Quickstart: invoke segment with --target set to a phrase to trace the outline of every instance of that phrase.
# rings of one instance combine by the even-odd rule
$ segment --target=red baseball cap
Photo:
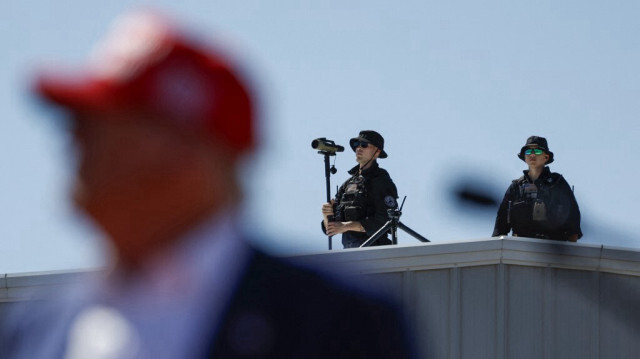
[[[52,103],[75,110],[97,111],[119,109],[137,109],[159,114],[171,120],[206,132],[238,154],[251,149],[255,144],[252,100],[247,87],[222,53],[188,36],[160,14],[149,10],[138,10],[117,19],[108,35],[98,46],[85,69],[74,73],[44,72],[38,74],[34,91]]]

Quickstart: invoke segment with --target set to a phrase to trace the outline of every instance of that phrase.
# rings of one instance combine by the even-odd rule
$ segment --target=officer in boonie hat
[[[342,243],[345,248],[359,247],[380,228],[385,224],[388,219],[387,209],[397,208],[397,190],[387,171],[378,166],[377,158],[388,158],[384,148],[384,139],[378,132],[371,130],[364,130],[359,132],[358,136],[350,139],[349,143],[356,156],[357,165],[348,172],[352,176],[339,189],[335,199],[328,203],[323,204],[322,209],[323,218],[322,227],[325,234],[332,236],[338,234],[342,234]],[[382,237],[372,245],[381,245],[392,244],[388,237]]]
[[[493,236],[507,235],[510,231],[515,236],[576,242],[582,235],[580,224],[580,213],[578,205],[572,190],[562,175],[550,171],[548,165],[554,161],[554,154],[550,151],[546,138],[538,136],[530,136],[517,155],[523,161],[527,164],[528,169],[523,171],[523,176],[513,181],[507,190],[498,211],[494,228]]]

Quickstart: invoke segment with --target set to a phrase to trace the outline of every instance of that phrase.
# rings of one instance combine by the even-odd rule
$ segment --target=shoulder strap
[[[523,183],[526,181],[524,180],[526,180],[524,175],[522,176],[517,179],[512,180],[512,182],[514,185],[518,185],[518,186]]]
[[[520,178],[512,180],[512,185],[510,186],[510,190],[512,194],[512,196],[515,196],[514,199],[518,200],[523,197],[522,196],[521,184],[525,181],[525,177],[521,176]]]

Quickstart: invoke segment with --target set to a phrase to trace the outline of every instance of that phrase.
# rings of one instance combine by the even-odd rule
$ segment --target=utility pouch
[[[363,218],[362,213],[362,208],[357,206],[348,206],[344,208],[344,217],[345,221],[354,221],[359,220]]]
[[[513,226],[517,226],[525,224],[531,221],[531,208],[530,204],[525,201],[515,201],[511,206],[509,217],[510,222]]]
[[[533,221],[546,221],[547,219],[547,211],[546,206],[544,202],[540,200],[538,200],[534,203],[532,217]]]

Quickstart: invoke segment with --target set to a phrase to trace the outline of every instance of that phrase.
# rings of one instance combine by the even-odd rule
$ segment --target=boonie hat
[[[359,137],[351,138],[349,142],[351,148],[355,152],[356,148],[355,143],[357,141],[362,141],[370,143],[374,145],[381,150],[380,154],[377,158],[387,158],[388,156],[384,149],[384,139],[380,134],[375,131],[371,130],[364,130],[359,132]]]
[[[101,42],[83,70],[72,73],[45,71],[38,75],[35,84],[35,92],[52,103],[75,110],[88,110],[93,111],[125,109],[148,111],[181,125],[190,126],[213,137],[217,143],[225,144],[237,155],[254,147],[254,115],[250,94],[237,73],[219,50],[210,47],[181,31],[160,13],[148,10],[138,10],[117,19],[105,39]]]
[[[517,155],[521,160],[525,161],[524,153],[526,149],[531,148],[538,148],[543,150],[549,155],[549,159],[546,164],[552,163],[554,160],[554,153],[549,150],[548,146],[547,141],[544,137],[534,136],[530,136],[527,140],[525,145],[521,149]]]

